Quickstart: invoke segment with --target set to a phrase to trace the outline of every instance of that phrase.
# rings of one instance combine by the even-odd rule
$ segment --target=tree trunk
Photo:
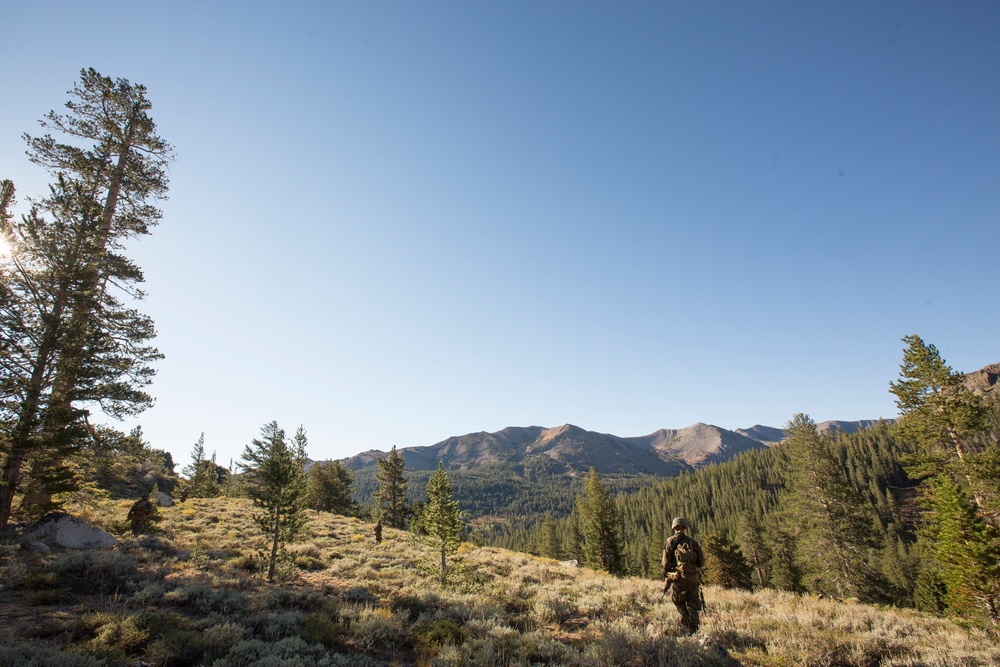
[[[18,420],[9,442],[10,449],[3,466],[2,478],[0,478],[0,528],[6,527],[11,516],[13,499],[21,480],[21,469],[30,451],[29,441],[38,418],[46,375],[55,352],[58,333],[58,324],[62,318],[66,290],[62,289],[49,317],[45,334],[35,358],[33,371]]]
[[[268,582],[273,582],[276,568],[276,560],[278,551],[280,534],[280,508],[275,508],[275,517],[273,539],[272,547],[269,564],[268,577]]]

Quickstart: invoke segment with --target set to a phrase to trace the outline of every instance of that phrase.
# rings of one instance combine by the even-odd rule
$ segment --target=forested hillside
[[[668,480],[659,480],[629,494],[618,494],[617,503],[621,517],[629,573],[658,577],[660,550],[672,516],[684,516],[693,522],[695,533],[701,536],[717,533],[739,543],[751,527],[763,524],[776,507],[781,493],[785,490],[785,461],[782,445],[773,448],[747,452],[734,459]],[[873,521],[884,534],[912,539],[912,522],[908,527],[904,517],[912,518],[912,482],[904,470],[902,457],[914,450],[894,437],[887,422],[856,433],[827,436],[826,443],[853,486],[866,501]],[[486,535],[487,542],[498,546],[537,553],[556,558],[569,557],[578,550],[574,543],[574,516],[552,512],[547,523],[540,517],[522,523],[510,522],[494,524]],[[909,512],[901,512],[901,503]]]

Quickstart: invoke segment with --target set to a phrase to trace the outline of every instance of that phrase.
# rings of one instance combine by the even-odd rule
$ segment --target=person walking
[[[142,498],[134,503],[127,514],[127,519],[130,520],[132,536],[136,537],[147,528],[149,518],[152,514],[153,510],[153,506],[149,498],[149,492],[146,492]]]
[[[380,518],[376,524],[374,528],[375,543],[380,544],[382,540],[382,530],[383,528],[382,523]]]
[[[682,625],[690,634],[694,634],[700,626],[701,596],[700,586],[701,582],[700,570],[706,565],[703,552],[698,542],[687,534],[689,527],[686,519],[678,517],[673,519],[672,526],[673,534],[666,541],[661,560],[663,575],[671,591],[671,599],[680,615]]]

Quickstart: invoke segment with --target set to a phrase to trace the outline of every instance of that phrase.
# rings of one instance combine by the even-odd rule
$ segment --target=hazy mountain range
[[[441,461],[448,468],[464,469],[499,464],[543,465],[550,470],[570,473],[585,472],[592,466],[601,474],[647,474],[671,476],[731,458],[748,450],[769,447],[785,438],[783,429],[759,425],[733,431],[703,423],[697,423],[682,429],[662,429],[645,436],[625,437],[589,431],[570,424],[549,428],[536,426],[524,427],[509,427],[494,433],[481,432],[452,437],[433,445],[399,449],[408,470],[434,470]],[[821,432],[837,430],[849,433],[875,424],[877,420],[827,421],[817,425]],[[350,469],[361,470],[375,465],[375,458],[387,456],[387,452],[371,450],[340,461]]]
[[[769,447],[785,438],[785,430],[769,426],[757,425],[732,431],[709,424],[697,423],[682,429],[662,429],[645,436],[625,437],[589,431],[570,424],[549,428],[536,426],[507,428],[494,433],[481,432],[452,437],[436,444],[399,449],[408,470],[434,470],[441,461],[447,468],[467,469],[498,464],[513,464],[527,467],[540,466],[550,471],[574,474],[587,471],[591,465],[601,474],[649,474],[672,476],[731,458],[748,450]],[[1000,363],[965,374],[965,385],[977,393],[992,394],[1000,379]],[[878,420],[841,421],[832,420],[816,424],[820,432],[837,431],[851,433],[875,424]],[[340,461],[357,472],[374,466],[376,458],[387,456],[387,452],[370,450]]]

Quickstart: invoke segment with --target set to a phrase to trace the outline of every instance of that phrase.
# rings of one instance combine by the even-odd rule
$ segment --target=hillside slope
[[[978,634],[969,634],[948,621],[915,612],[814,599],[770,591],[753,594],[706,587],[702,629],[696,637],[683,637],[673,605],[662,599],[658,581],[614,577],[496,548],[461,547],[461,564],[443,585],[434,567],[435,553],[407,533],[386,529],[383,544],[374,545],[371,524],[324,513],[308,513],[311,537],[290,547],[281,583],[267,584],[255,573],[257,553],[267,544],[248,519],[253,510],[247,500],[197,499],[159,512],[158,532],[138,539],[123,537],[125,504],[92,503],[89,518],[118,533],[122,544],[114,550],[87,554],[29,554],[10,545],[0,549],[0,618],[8,637],[0,648],[0,664],[127,667],[135,665],[231,667],[253,665],[396,667],[424,665],[539,665],[593,667],[608,665],[720,666],[838,665],[849,667],[878,664],[987,666],[1000,663],[1000,647]]]

